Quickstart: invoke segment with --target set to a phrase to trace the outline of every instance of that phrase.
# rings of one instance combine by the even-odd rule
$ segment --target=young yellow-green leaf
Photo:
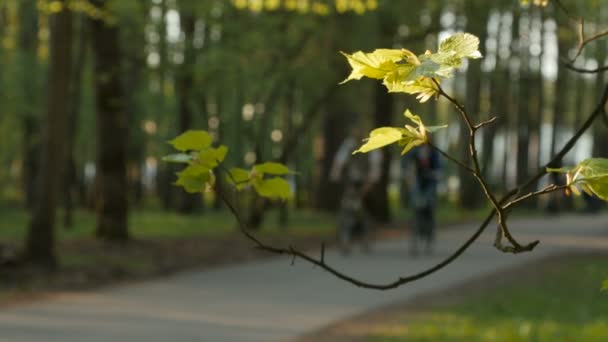
[[[608,201],[608,159],[600,158],[590,158],[580,163],[575,170],[576,170],[573,175],[572,180],[575,185],[580,185],[583,190],[587,192],[595,195],[604,201]]]
[[[266,198],[288,200],[291,196],[291,190],[289,184],[285,179],[278,177],[267,179],[258,179],[253,182],[253,185],[257,193],[261,196]]]
[[[198,163],[207,167],[211,169],[216,167],[219,163],[223,162],[228,151],[227,146],[222,145],[217,148],[208,148],[201,151],[198,156]]]
[[[365,144],[352,153],[365,153],[394,143],[398,143],[398,145],[403,146],[402,155],[406,153],[414,147],[425,143],[428,141],[427,132],[432,132],[438,129],[448,127],[446,126],[435,126],[429,127],[425,126],[420,117],[414,114],[410,111],[406,110],[403,115],[415,124],[416,127],[406,124],[404,128],[390,127],[383,127],[373,130],[370,135]]]
[[[600,158],[591,158],[583,161],[576,166],[570,169],[565,168],[555,169],[547,168],[547,172],[552,172],[567,173],[567,185],[569,186],[569,190],[576,195],[580,195],[579,188],[591,195],[594,195],[603,200],[608,202],[608,159]]]
[[[479,51],[479,39],[470,33],[457,33],[447,38],[440,43],[439,49],[438,53],[445,54],[445,59],[441,64],[447,63],[445,64],[455,63],[459,66],[462,58],[466,58],[477,59],[483,57]],[[454,61],[458,60],[458,62]]]
[[[227,175],[226,179],[228,183],[233,185],[239,190],[240,190],[249,185],[250,179],[250,174],[247,170],[240,168],[231,168],[229,171],[229,175]]]
[[[545,7],[548,5],[549,1],[550,0],[533,0],[533,5],[541,7]],[[529,5],[530,1],[531,0],[522,0],[520,1],[522,5]]]
[[[448,127],[447,125],[435,126],[426,126],[421,120],[420,116],[413,114],[409,109],[404,112],[404,116],[413,122],[418,126],[417,130],[416,130],[420,137],[426,140],[427,132],[432,133],[438,130],[443,129]],[[412,132],[411,126],[406,125],[406,128]]]
[[[254,172],[264,175],[262,174],[279,175],[285,175],[290,173],[290,171],[287,166],[284,165],[280,163],[272,162],[265,162],[267,163],[259,164],[254,166]]]
[[[407,81],[407,82],[396,79],[391,76],[389,76],[385,79],[384,84],[390,92],[399,92],[411,94],[413,95],[418,94],[417,99],[422,103],[426,102],[438,92],[437,86],[431,78],[426,77],[422,77],[414,81]],[[438,83],[440,81],[437,79]]]
[[[404,141],[400,143],[400,145],[404,145],[404,147],[401,152],[401,156],[405,155],[408,152],[413,148],[422,144],[426,143],[426,140],[418,139],[411,139],[407,140],[404,140]]]
[[[180,153],[178,154],[173,154],[163,157],[162,160],[166,162],[177,163],[189,163],[193,160],[193,156],[189,154],[185,153]]]
[[[200,165],[191,165],[183,170],[177,173],[178,178],[174,185],[182,186],[186,192],[190,193],[194,193],[203,192],[212,182],[213,178],[213,174],[209,169],[204,167]]]
[[[375,79],[382,79],[388,74],[394,71],[399,67],[398,63],[411,64],[420,64],[416,56],[411,51],[403,49],[398,50],[394,49],[378,49],[370,53],[365,53],[361,51],[357,51],[351,55],[343,52],[342,53],[347,59],[352,69],[351,74],[341,83],[345,83],[351,80],[359,80],[363,77],[367,77]]]
[[[198,151],[206,148],[210,146],[212,142],[212,138],[208,132],[200,130],[196,131],[194,130],[190,130],[185,132],[169,142],[173,147],[180,151],[185,152],[191,150]]]
[[[390,127],[382,127],[373,130],[370,134],[365,144],[361,146],[358,150],[354,151],[353,154],[358,153],[366,153],[373,150],[395,143],[403,139],[405,134],[410,134],[408,131],[402,128]]]

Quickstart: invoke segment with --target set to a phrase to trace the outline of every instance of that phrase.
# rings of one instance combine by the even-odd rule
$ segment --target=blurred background
[[[338,85],[351,71],[341,52],[370,51],[376,48],[406,48],[418,54],[437,48],[439,41],[455,32],[466,31],[480,37],[483,58],[463,67],[444,88],[463,101],[476,121],[496,116],[499,120],[480,133],[479,147],[484,174],[499,192],[524,181],[558,150],[595,106],[604,74],[577,74],[565,69],[559,59],[573,55],[577,36],[567,17],[553,6],[545,8],[522,6],[515,0],[488,1],[290,0],[71,0],[0,0],[0,235],[4,255],[22,254],[39,264],[60,264],[67,272],[57,283],[81,284],[93,279],[154,274],[188,265],[246,259],[249,252],[238,251],[235,221],[214,194],[187,195],[173,185],[177,169],[159,160],[172,150],[166,142],[187,129],[209,130],[217,142],[229,146],[227,165],[245,167],[264,161],[281,161],[298,172],[289,179],[295,196],[286,203],[269,203],[247,192],[236,199],[249,226],[270,239],[296,238],[303,246],[334,235],[333,213],[338,207],[341,189],[327,177],[335,154],[353,124],[367,128],[405,125],[402,113],[408,107],[429,125],[449,124],[449,128],[433,135],[436,145],[464,160],[467,153],[463,137],[468,134],[451,106],[442,99],[419,104],[412,96],[389,94],[380,82],[365,80]],[[381,181],[373,191],[373,214],[378,222],[391,226],[410,218],[399,162],[399,149],[385,149]],[[440,223],[476,218],[486,205],[474,179],[447,163],[440,187],[441,198]],[[564,161],[569,165],[590,156],[608,157],[607,125],[599,121],[581,140]],[[608,8],[599,1],[563,1],[587,19],[586,26],[591,31],[608,18]],[[593,68],[605,64],[608,52],[605,39],[588,46],[577,60],[577,67]],[[590,208],[566,197],[529,204],[528,212]],[[132,241],[125,247],[108,246],[104,241]],[[17,271],[15,284],[32,275]]]

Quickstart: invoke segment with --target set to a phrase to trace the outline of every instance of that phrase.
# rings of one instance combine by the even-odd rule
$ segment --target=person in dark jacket
[[[435,236],[435,228],[436,222],[435,215],[435,211],[437,199],[437,189],[441,173],[441,162],[439,153],[427,144],[416,147],[408,152],[402,159],[402,167],[406,184],[409,191],[409,202],[414,211],[414,225],[412,235],[410,239],[410,254],[414,256],[418,254],[418,245],[420,240],[425,243],[426,253],[431,255]]]

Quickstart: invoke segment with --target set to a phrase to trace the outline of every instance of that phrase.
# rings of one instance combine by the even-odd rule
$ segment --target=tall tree
[[[24,0],[19,3],[19,47],[21,68],[20,73],[22,84],[22,97],[21,101],[22,111],[21,115],[23,135],[23,160],[22,177],[25,199],[25,204],[28,209],[33,209],[35,202],[36,185],[35,182],[37,174],[40,168],[40,157],[41,141],[40,122],[41,118],[36,107],[38,90],[37,86],[39,78],[37,73],[38,67],[37,55],[38,43],[38,14],[36,8],[36,0]]]
[[[182,10],[180,14],[180,21],[184,45],[183,52],[184,58],[182,63],[176,73],[176,86],[179,112],[178,123],[178,128],[181,133],[192,128],[193,122],[193,102],[194,80],[195,51],[194,46],[194,38],[196,22],[196,17],[189,11]],[[177,206],[177,210],[182,213],[192,213],[201,200],[201,196],[197,194],[193,195],[182,191],[179,197],[179,202]]]
[[[99,18],[91,18],[91,34],[95,59],[94,82],[96,99],[97,129],[96,200],[97,222],[96,234],[101,238],[114,241],[125,241],[129,239],[127,219],[127,176],[126,172],[128,132],[128,117],[126,111],[125,93],[121,77],[121,63],[123,55],[119,46],[119,27]],[[97,8],[108,13],[107,0],[90,0]]]
[[[82,86],[83,70],[85,66],[87,47],[87,24],[85,16],[80,14],[77,18],[77,25],[74,25],[76,36],[74,49],[75,51],[70,93],[70,99],[68,115],[67,147],[66,148],[66,162],[64,176],[64,182],[63,200],[64,210],[63,225],[67,228],[71,228],[73,224],[73,213],[75,192],[78,183],[77,181],[78,175],[75,157],[75,149],[77,130],[82,94]]]
[[[54,266],[56,262],[54,249],[55,241],[54,231],[55,221],[55,214],[65,157],[65,137],[67,129],[67,118],[70,83],[70,73],[72,57],[72,16],[64,1],[59,1],[62,5],[61,10],[51,16],[51,34],[49,70],[48,102],[44,134],[44,140],[40,174],[45,175],[37,178],[38,183],[37,188],[38,194],[36,203],[29,226],[26,243],[25,257],[31,262],[46,266]]]

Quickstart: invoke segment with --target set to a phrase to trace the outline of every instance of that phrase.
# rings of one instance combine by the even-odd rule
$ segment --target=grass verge
[[[387,342],[410,341],[426,342],[435,341],[584,341],[608,341],[608,293],[600,291],[602,280],[608,278],[608,254],[586,254],[582,255],[568,255],[547,258],[526,266],[519,266],[508,271],[482,277],[452,289],[424,296],[404,304],[386,308],[339,323],[315,334],[314,341],[348,341]]]

